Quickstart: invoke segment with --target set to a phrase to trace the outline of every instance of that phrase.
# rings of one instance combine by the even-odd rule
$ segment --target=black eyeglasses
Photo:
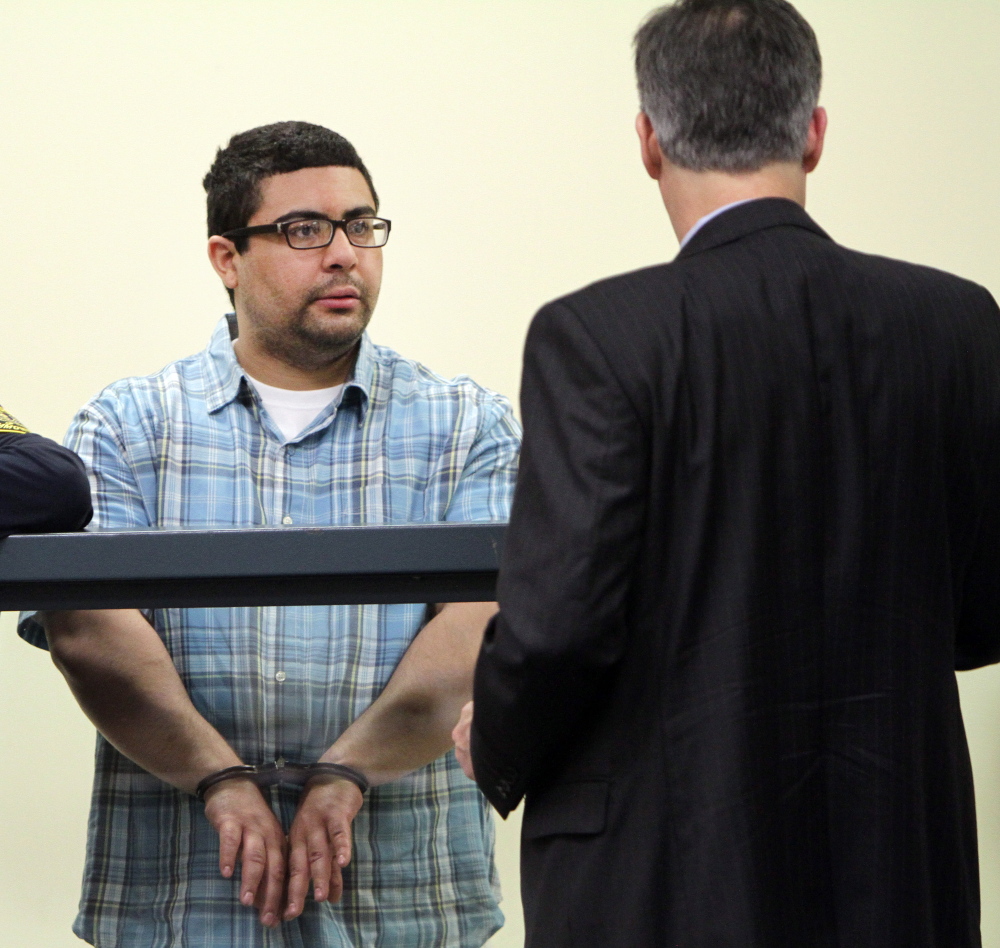
[[[391,227],[391,220],[364,216],[343,220],[334,220],[326,218],[299,220],[239,228],[225,232],[221,236],[228,239],[236,239],[260,234],[273,233],[282,233],[292,249],[312,249],[326,247],[332,242],[338,227],[342,228],[349,242],[355,247],[376,248],[386,245]]]

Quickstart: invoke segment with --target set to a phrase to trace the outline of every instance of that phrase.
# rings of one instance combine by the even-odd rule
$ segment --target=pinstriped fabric
[[[242,376],[223,320],[205,351],[149,377],[125,379],[109,387],[79,412],[66,442],[84,458],[92,480],[98,528],[358,524],[506,519],[515,478],[519,429],[506,400],[463,377],[449,381],[363,338],[352,383],[296,439],[285,441]],[[340,905],[308,903],[304,916],[272,932],[260,927],[254,912],[239,905],[236,884],[218,876],[217,840],[198,803],[143,772],[99,737],[83,896],[74,932],[102,948],[216,948],[265,948],[479,946],[501,925],[491,819],[483,797],[461,773],[452,754],[393,784],[373,789],[355,823],[355,852]],[[315,760],[378,695],[425,618],[425,605],[154,610],[151,615],[196,706],[247,762]],[[294,814],[297,792],[274,788],[271,801],[287,828]],[[40,627],[28,616],[20,624],[23,637],[44,645]]]
[[[840,248],[792,201],[761,199],[726,211],[698,232],[672,263],[601,281],[542,308],[529,329],[522,382],[523,452],[498,589],[501,609],[477,665],[472,751],[479,783],[502,811],[527,791],[520,852],[527,946],[534,948],[886,948],[980,948],[975,800],[954,670],[1000,661],[1000,309],[986,290],[952,275]]]

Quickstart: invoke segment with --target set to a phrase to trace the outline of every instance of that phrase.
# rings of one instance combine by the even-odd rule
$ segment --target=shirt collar
[[[216,326],[205,354],[205,394],[208,413],[214,414],[237,398],[244,386],[248,385],[245,375],[234,354],[230,325],[236,322],[225,315]],[[349,396],[358,400],[360,420],[364,420],[375,375],[375,347],[365,332],[360,341],[352,378],[345,386],[341,399],[341,405]]]
[[[700,218],[686,234],[680,244],[681,250],[687,244],[702,227],[710,221],[729,210],[738,206],[758,199],[756,198],[750,198],[731,202],[714,210]]]
[[[783,198],[762,198],[751,201],[740,207],[734,208],[705,225],[680,251],[676,259],[684,259],[729,243],[770,228],[793,227],[804,229],[826,240],[832,239],[814,222],[801,205],[791,200]]]

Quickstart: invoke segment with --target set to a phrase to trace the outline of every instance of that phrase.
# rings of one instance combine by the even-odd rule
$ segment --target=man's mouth
[[[329,309],[351,309],[360,305],[360,293],[354,286],[345,286],[331,289],[315,300],[321,307]]]

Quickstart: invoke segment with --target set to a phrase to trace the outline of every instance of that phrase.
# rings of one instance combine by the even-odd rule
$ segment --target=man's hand
[[[241,862],[240,902],[257,908],[262,925],[274,928],[280,923],[285,882],[286,839],[282,828],[260,790],[248,779],[231,779],[213,786],[206,793],[205,814],[220,836],[220,872],[226,879],[233,876],[237,860]]]
[[[284,920],[294,919],[303,911],[310,879],[314,882],[314,900],[337,902],[343,894],[342,870],[350,863],[352,844],[351,823],[363,804],[363,796],[355,784],[340,778],[319,777],[312,779],[303,790],[289,836],[289,875]]]
[[[462,709],[460,717],[452,732],[452,738],[455,744],[455,750],[456,756],[464,772],[470,779],[475,780],[471,755],[471,728],[473,717],[473,702],[469,701]]]

